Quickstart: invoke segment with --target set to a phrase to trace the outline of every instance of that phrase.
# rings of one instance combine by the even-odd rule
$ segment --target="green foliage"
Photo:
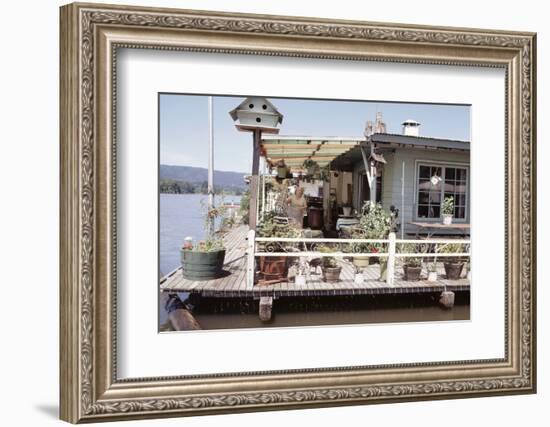
[[[208,185],[207,181],[197,182],[182,181],[169,179],[162,179],[159,184],[159,189],[160,193],[175,194],[208,194]],[[242,195],[243,192],[241,188],[236,186],[218,186],[214,185],[214,192],[217,194],[222,193],[234,195]]]
[[[451,196],[449,196],[444,199],[441,210],[442,214],[449,215],[453,215],[454,213],[454,198]]]
[[[167,179],[169,180],[161,180],[159,185],[160,193],[179,194],[192,194],[196,192],[196,186],[189,182],[177,181]]]
[[[333,268],[338,267],[338,262],[336,258],[334,257],[327,256],[323,256],[321,259],[322,266],[328,268]],[[320,246],[317,248],[318,252],[325,253],[331,253],[336,252],[331,247],[327,246]]]
[[[458,243],[448,243],[437,247],[437,253],[445,253],[449,254],[460,253],[465,253],[469,251],[468,244]],[[444,257],[443,260],[445,262],[463,262],[467,260],[467,257],[455,256],[457,257]]]
[[[324,181],[328,182],[330,179],[330,168],[328,164],[320,169],[320,178]]]
[[[222,250],[224,249],[224,245],[222,240],[220,239],[207,239],[199,242],[198,246],[194,249],[203,252],[212,252]]]
[[[350,248],[350,252],[355,253],[375,253],[380,251],[382,244],[376,243],[351,243]],[[352,229],[351,236],[354,239],[369,239],[368,234],[366,231],[359,227],[357,227]]]
[[[426,245],[414,243],[402,243],[396,246],[399,253],[405,253],[409,254],[414,253],[425,253],[427,249]],[[409,266],[417,267],[421,266],[422,262],[422,257],[407,257],[403,259],[403,263]]]
[[[303,163],[303,167],[306,168],[313,168],[317,166],[318,166],[317,162],[311,159],[306,159]]]
[[[244,224],[249,224],[249,219],[250,197],[250,192],[248,189],[242,196],[240,202],[240,214],[242,218]]]
[[[292,223],[282,220],[278,220],[278,219],[274,212],[266,212],[264,215],[260,223],[258,224],[256,232],[259,237],[274,237],[293,238],[297,238],[301,236],[301,230],[297,229]]]
[[[389,211],[384,210],[381,204],[370,201],[366,201],[363,206],[359,220],[359,225],[356,229],[356,234],[362,236],[359,238],[368,239],[386,239],[391,229],[392,221],[391,215]]]
[[[269,237],[292,238],[296,238],[301,237],[302,233],[300,229],[298,229],[290,222],[285,218],[277,217],[274,212],[266,212],[257,227],[256,231],[257,237]],[[267,242],[259,245],[261,250],[274,251],[287,251],[299,249],[300,243],[282,242]]]

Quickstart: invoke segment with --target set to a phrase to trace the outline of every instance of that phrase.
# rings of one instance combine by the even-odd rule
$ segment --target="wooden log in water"
[[[199,330],[203,329],[195,318],[190,310],[188,310],[177,294],[166,293],[162,292],[161,295],[161,300],[168,313],[168,318],[172,326],[175,331]]]

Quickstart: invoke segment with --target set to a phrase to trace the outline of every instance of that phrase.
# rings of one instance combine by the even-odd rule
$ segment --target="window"
[[[462,167],[441,166],[431,165],[419,165],[418,174],[417,201],[417,218],[440,218],[441,214],[441,205],[444,199],[448,197],[452,197],[454,202],[454,218],[461,219],[466,219],[467,169]]]

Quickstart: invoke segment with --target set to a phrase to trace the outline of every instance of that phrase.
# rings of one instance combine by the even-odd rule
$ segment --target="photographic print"
[[[266,96],[226,96],[159,93],[159,331],[316,326],[377,323],[469,320],[470,316],[470,106],[370,101],[282,98]]]
[[[107,5],[73,4],[61,7],[60,36],[60,418],[73,423],[520,394],[536,392],[536,33],[417,25]]]

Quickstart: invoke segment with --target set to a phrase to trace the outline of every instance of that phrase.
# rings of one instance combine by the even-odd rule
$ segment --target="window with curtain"
[[[466,219],[467,179],[467,168],[451,166],[431,165],[418,165],[417,202],[417,216],[419,219],[428,218],[441,218],[441,206],[445,198],[452,197],[454,202],[454,218],[459,219]]]

